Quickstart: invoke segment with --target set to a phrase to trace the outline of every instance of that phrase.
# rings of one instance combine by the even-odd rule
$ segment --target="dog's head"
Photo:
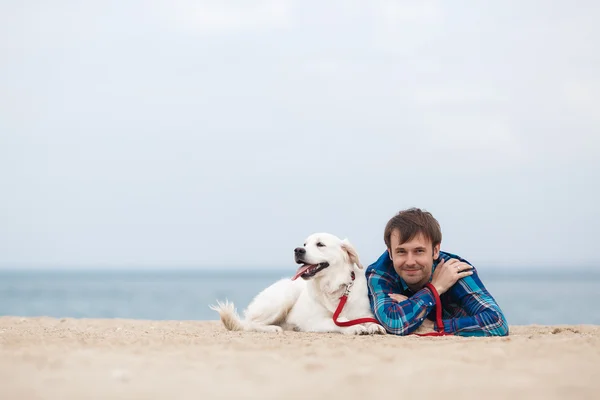
[[[300,277],[305,280],[320,276],[330,272],[338,272],[342,269],[352,270],[354,264],[359,268],[363,268],[355,249],[347,239],[341,239],[329,233],[316,233],[309,236],[305,241],[303,246],[297,247],[294,251],[295,262],[300,265],[292,280],[294,280]]]

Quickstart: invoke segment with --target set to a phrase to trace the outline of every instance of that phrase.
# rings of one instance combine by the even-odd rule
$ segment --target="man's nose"
[[[409,253],[407,256],[405,263],[408,266],[412,266],[416,265],[416,261],[414,257]]]
[[[294,251],[295,255],[304,255],[306,252],[305,248],[300,247],[296,247]]]

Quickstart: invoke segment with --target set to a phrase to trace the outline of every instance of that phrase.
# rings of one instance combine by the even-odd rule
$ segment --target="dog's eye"
[[[315,245],[318,247],[325,247],[325,245],[321,242],[319,242]]]

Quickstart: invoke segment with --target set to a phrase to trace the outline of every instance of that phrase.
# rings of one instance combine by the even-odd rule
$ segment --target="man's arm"
[[[487,290],[481,281],[474,267],[473,274],[458,280],[449,291],[448,296],[464,309],[467,316],[443,320],[444,330],[447,332],[462,336],[507,336],[509,332],[508,324],[502,311],[495,300]]]
[[[411,297],[399,303],[388,295],[398,291],[394,288],[393,279],[387,274],[374,270],[368,272],[367,279],[370,304],[376,318],[386,330],[390,333],[398,335],[408,335],[415,331],[421,324],[426,316],[435,306],[435,300],[432,293],[427,287],[420,290]]]

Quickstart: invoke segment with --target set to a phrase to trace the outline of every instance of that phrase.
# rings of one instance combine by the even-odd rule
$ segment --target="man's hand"
[[[400,294],[394,293],[390,293],[388,296],[394,300],[398,302],[400,302],[404,301],[408,299],[408,297]]]
[[[420,326],[415,330],[415,333],[421,334],[426,333],[433,332],[435,331],[434,326],[434,322],[428,319],[424,319]]]
[[[456,259],[451,259],[446,262],[442,259],[438,265],[433,275],[431,283],[436,289],[440,295],[448,290],[460,279],[473,274],[472,266],[465,262],[462,262]]]

